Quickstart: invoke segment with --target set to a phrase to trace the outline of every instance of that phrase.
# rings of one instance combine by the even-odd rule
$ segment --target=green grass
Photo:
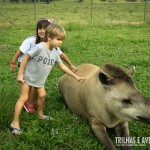
[[[149,64],[150,52],[150,26],[149,22],[143,23],[143,3],[99,3],[99,1],[94,1],[92,22],[91,23],[90,5],[90,1],[85,1],[81,3],[65,0],[67,1],[56,1],[48,5],[43,3],[36,5],[37,14],[37,19],[44,17],[53,18],[55,22],[63,26],[67,32],[67,36],[61,48],[76,66],[85,63],[91,63],[100,66],[104,65],[106,63],[112,63],[120,66],[127,70],[133,65],[137,68],[133,78],[136,85],[147,97],[150,97],[149,91],[150,87],[149,80],[150,82],[150,68]],[[33,4],[13,4],[5,3],[1,8],[1,10],[8,18],[12,20],[15,26],[11,25],[4,17],[0,17],[0,82],[0,149],[4,150],[9,149],[14,150],[18,149],[25,150],[35,150],[39,149],[46,150],[102,150],[103,146],[98,141],[91,129],[87,121],[73,114],[66,107],[64,101],[55,85],[59,77],[64,73],[56,66],[54,67],[46,83],[46,90],[47,92],[45,114],[52,115],[56,119],[52,122],[40,121],[36,118],[36,114],[28,114],[23,110],[20,118],[21,122],[21,127],[24,131],[21,136],[14,138],[11,134],[7,127],[8,127],[13,117],[14,107],[19,95],[20,89],[16,79],[18,68],[14,73],[10,73],[9,66],[11,59],[21,43],[26,37],[35,33],[35,28],[36,22],[34,18]],[[150,126],[137,122],[133,122],[128,125],[130,125],[130,132],[132,137],[149,137]],[[150,145],[143,147],[135,147],[134,150],[147,150],[150,146]],[[114,132],[109,131],[110,136],[115,143]]]

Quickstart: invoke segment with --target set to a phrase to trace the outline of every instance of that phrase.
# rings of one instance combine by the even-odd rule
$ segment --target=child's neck
[[[47,49],[52,50],[53,48],[54,47],[48,44],[50,43],[46,42],[45,41],[45,45]]]

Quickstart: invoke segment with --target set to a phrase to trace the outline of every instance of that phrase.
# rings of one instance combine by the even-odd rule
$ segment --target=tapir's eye
[[[132,103],[130,99],[123,99],[122,103],[126,105],[132,105]]]

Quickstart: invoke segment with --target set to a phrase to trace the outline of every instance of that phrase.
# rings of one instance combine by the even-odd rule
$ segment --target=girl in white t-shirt
[[[54,21],[51,19],[43,18],[38,21],[36,27],[36,35],[28,37],[24,40],[19,49],[15,54],[10,64],[10,68],[12,72],[13,70],[14,72],[16,64],[16,63],[18,59],[18,66],[20,66],[20,64],[25,54],[29,51],[37,44],[44,41],[45,33],[45,29],[48,25],[52,23]],[[36,92],[33,87],[30,91],[29,97],[27,102],[25,103],[24,107],[27,112],[33,113],[35,111],[35,107],[34,102],[37,98],[37,96]],[[79,70],[78,69],[78,68],[74,66],[66,55],[58,48],[57,49],[58,53],[63,60],[68,64],[70,69],[73,71]]]

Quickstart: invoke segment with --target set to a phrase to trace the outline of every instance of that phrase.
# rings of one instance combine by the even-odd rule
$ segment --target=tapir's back
[[[82,100],[84,96],[84,92],[86,91],[87,85],[89,86],[91,82],[91,85],[93,81],[91,80],[95,80],[95,73],[99,71],[100,69],[99,67],[91,64],[83,64],[77,67],[80,69],[76,72],[77,75],[82,76],[86,78],[86,80],[77,81],[77,80],[70,76],[66,74],[61,77],[58,82],[58,87],[64,98],[69,108],[76,114],[81,115],[87,117],[86,108],[85,104],[84,107],[82,101]]]

